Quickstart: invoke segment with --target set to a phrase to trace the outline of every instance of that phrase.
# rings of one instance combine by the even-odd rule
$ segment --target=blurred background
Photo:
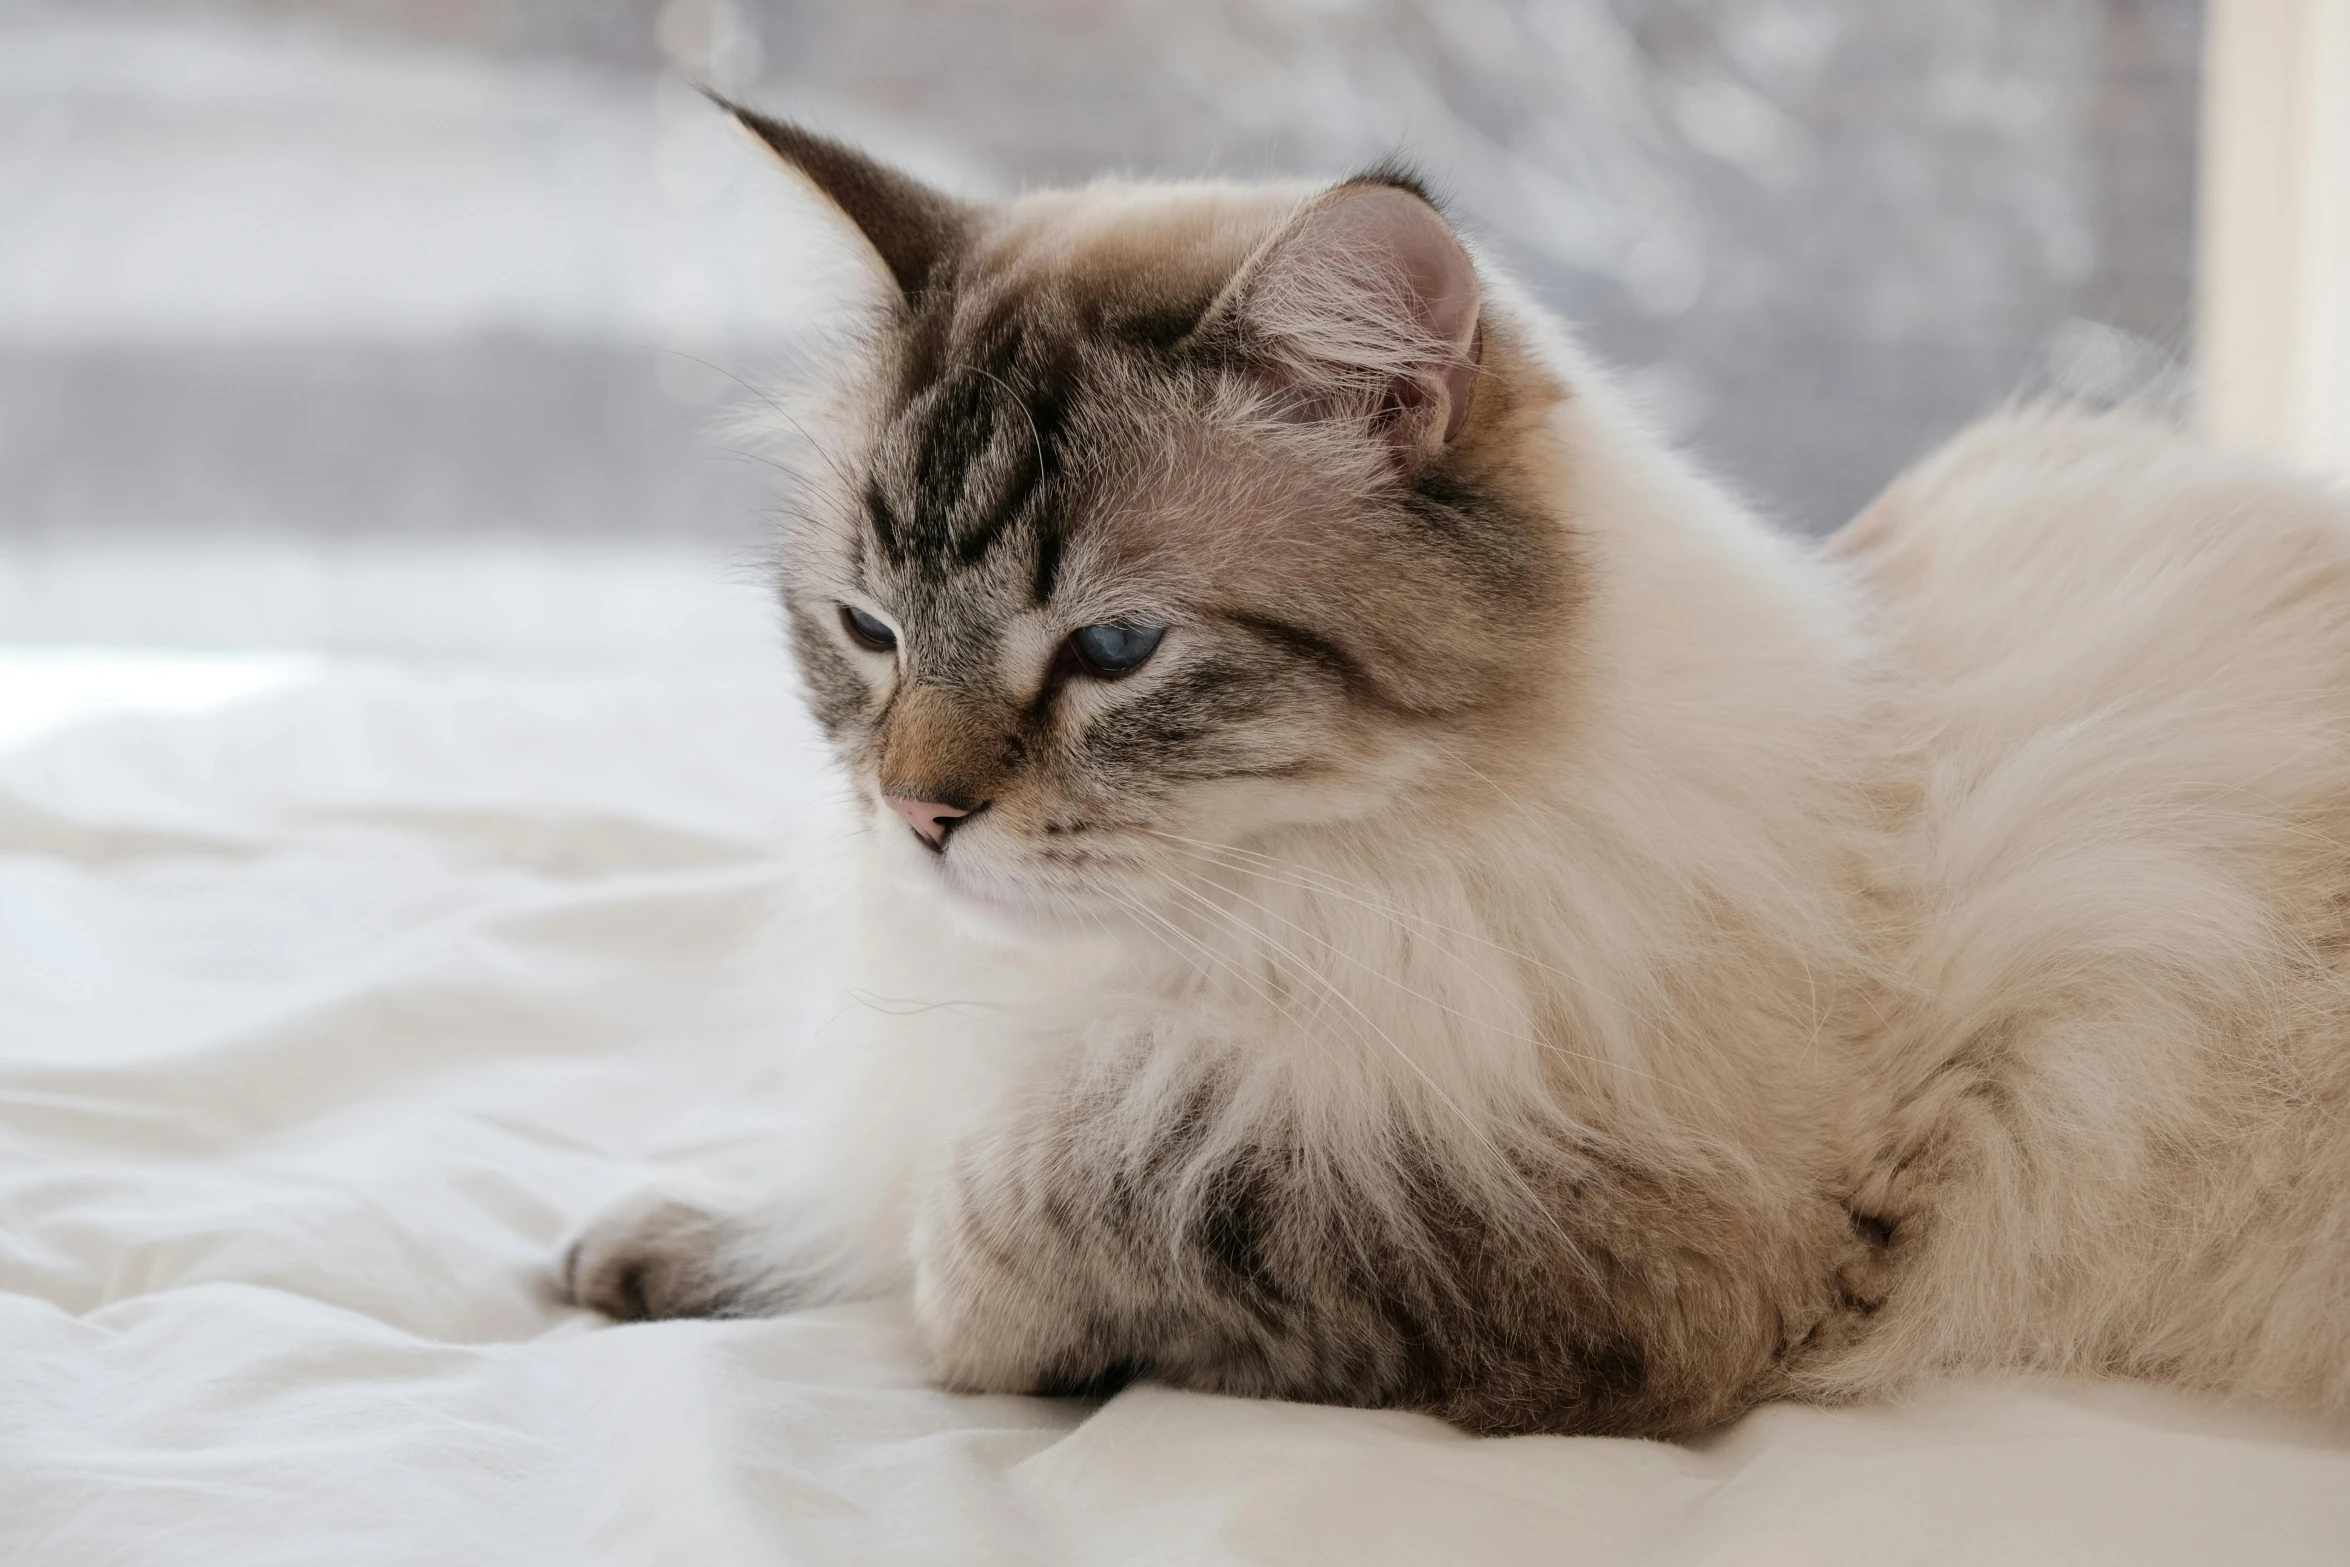
[[[748,585],[714,608],[712,581],[749,582],[772,475],[709,431],[844,301],[847,259],[792,188],[679,81],[688,76],[836,132],[956,188],[991,193],[1094,174],[1341,173],[1398,151],[1423,167],[1463,221],[1617,362],[1663,427],[1788,529],[1827,530],[1933,441],[2019,390],[2120,398],[2159,383],[2193,346],[2205,9],[2195,0],[520,0],[0,0],[0,639],[392,651],[679,652],[766,638]]]

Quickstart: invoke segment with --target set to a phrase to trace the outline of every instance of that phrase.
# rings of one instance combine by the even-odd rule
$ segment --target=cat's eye
[[[1081,665],[1092,674],[1108,678],[1116,678],[1132,671],[1150,657],[1164,635],[1164,627],[1127,622],[1113,622],[1082,627],[1072,633],[1069,642]]]
[[[852,605],[843,604],[841,608],[842,623],[851,638],[861,646],[876,652],[888,652],[896,649],[898,638],[894,630],[878,618]]]

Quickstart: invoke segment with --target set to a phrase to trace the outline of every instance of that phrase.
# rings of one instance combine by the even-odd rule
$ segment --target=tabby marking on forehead
[[[1126,276],[1035,276],[998,254],[992,270],[975,261],[919,303],[899,336],[895,400],[874,453],[876,484],[886,486],[875,509],[884,553],[936,575],[976,564],[1008,537],[1029,540],[1036,601],[1049,600],[1062,558],[1060,511],[1081,496],[1085,480],[1117,461],[1115,415],[1171,369],[1166,352],[1194,327],[1213,296],[1199,287],[1171,300],[1148,292],[1150,282]],[[1072,439],[1091,439],[1094,450],[1074,450]]]

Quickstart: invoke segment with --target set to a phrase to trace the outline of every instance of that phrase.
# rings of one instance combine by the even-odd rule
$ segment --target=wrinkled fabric
[[[904,1305],[878,1301],[759,1321],[611,1326],[556,1302],[547,1269],[571,1230],[607,1203],[664,1176],[745,1182],[794,1121],[793,1062],[863,1004],[837,946],[839,794],[780,671],[692,668],[626,673],[372,666],[301,658],[0,654],[0,1560],[24,1564],[373,1563],[2123,1563],[2350,1560],[2350,1446],[2332,1436],[2141,1389],[2006,1384],[1939,1390],[1892,1409],[1769,1408],[1696,1447],[1548,1438],[1477,1442],[1420,1417],[1243,1402],[1136,1387],[1104,1405],[947,1395],[926,1385]]]

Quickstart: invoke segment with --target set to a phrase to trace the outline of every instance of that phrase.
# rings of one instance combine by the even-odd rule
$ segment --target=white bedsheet
[[[545,1266],[576,1222],[655,1174],[745,1168],[789,1120],[789,1050],[859,1002],[826,956],[826,779],[776,670],[539,674],[264,658],[0,654],[0,1562],[41,1564],[1010,1562],[2350,1562],[2350,1449],[2330,1438],[2136,1390],[2015,1386],[1941,1391],[1894,1410],[1766,1409],[1702,1448],[1547,1438],[1475,1443],[1422,1418],[1240,1402],[1137,1388],[1103,1406],[946,1395],[925,1387],[902,1309],[879,1303],[758,1322],[608,1326],[552,1303]]]

